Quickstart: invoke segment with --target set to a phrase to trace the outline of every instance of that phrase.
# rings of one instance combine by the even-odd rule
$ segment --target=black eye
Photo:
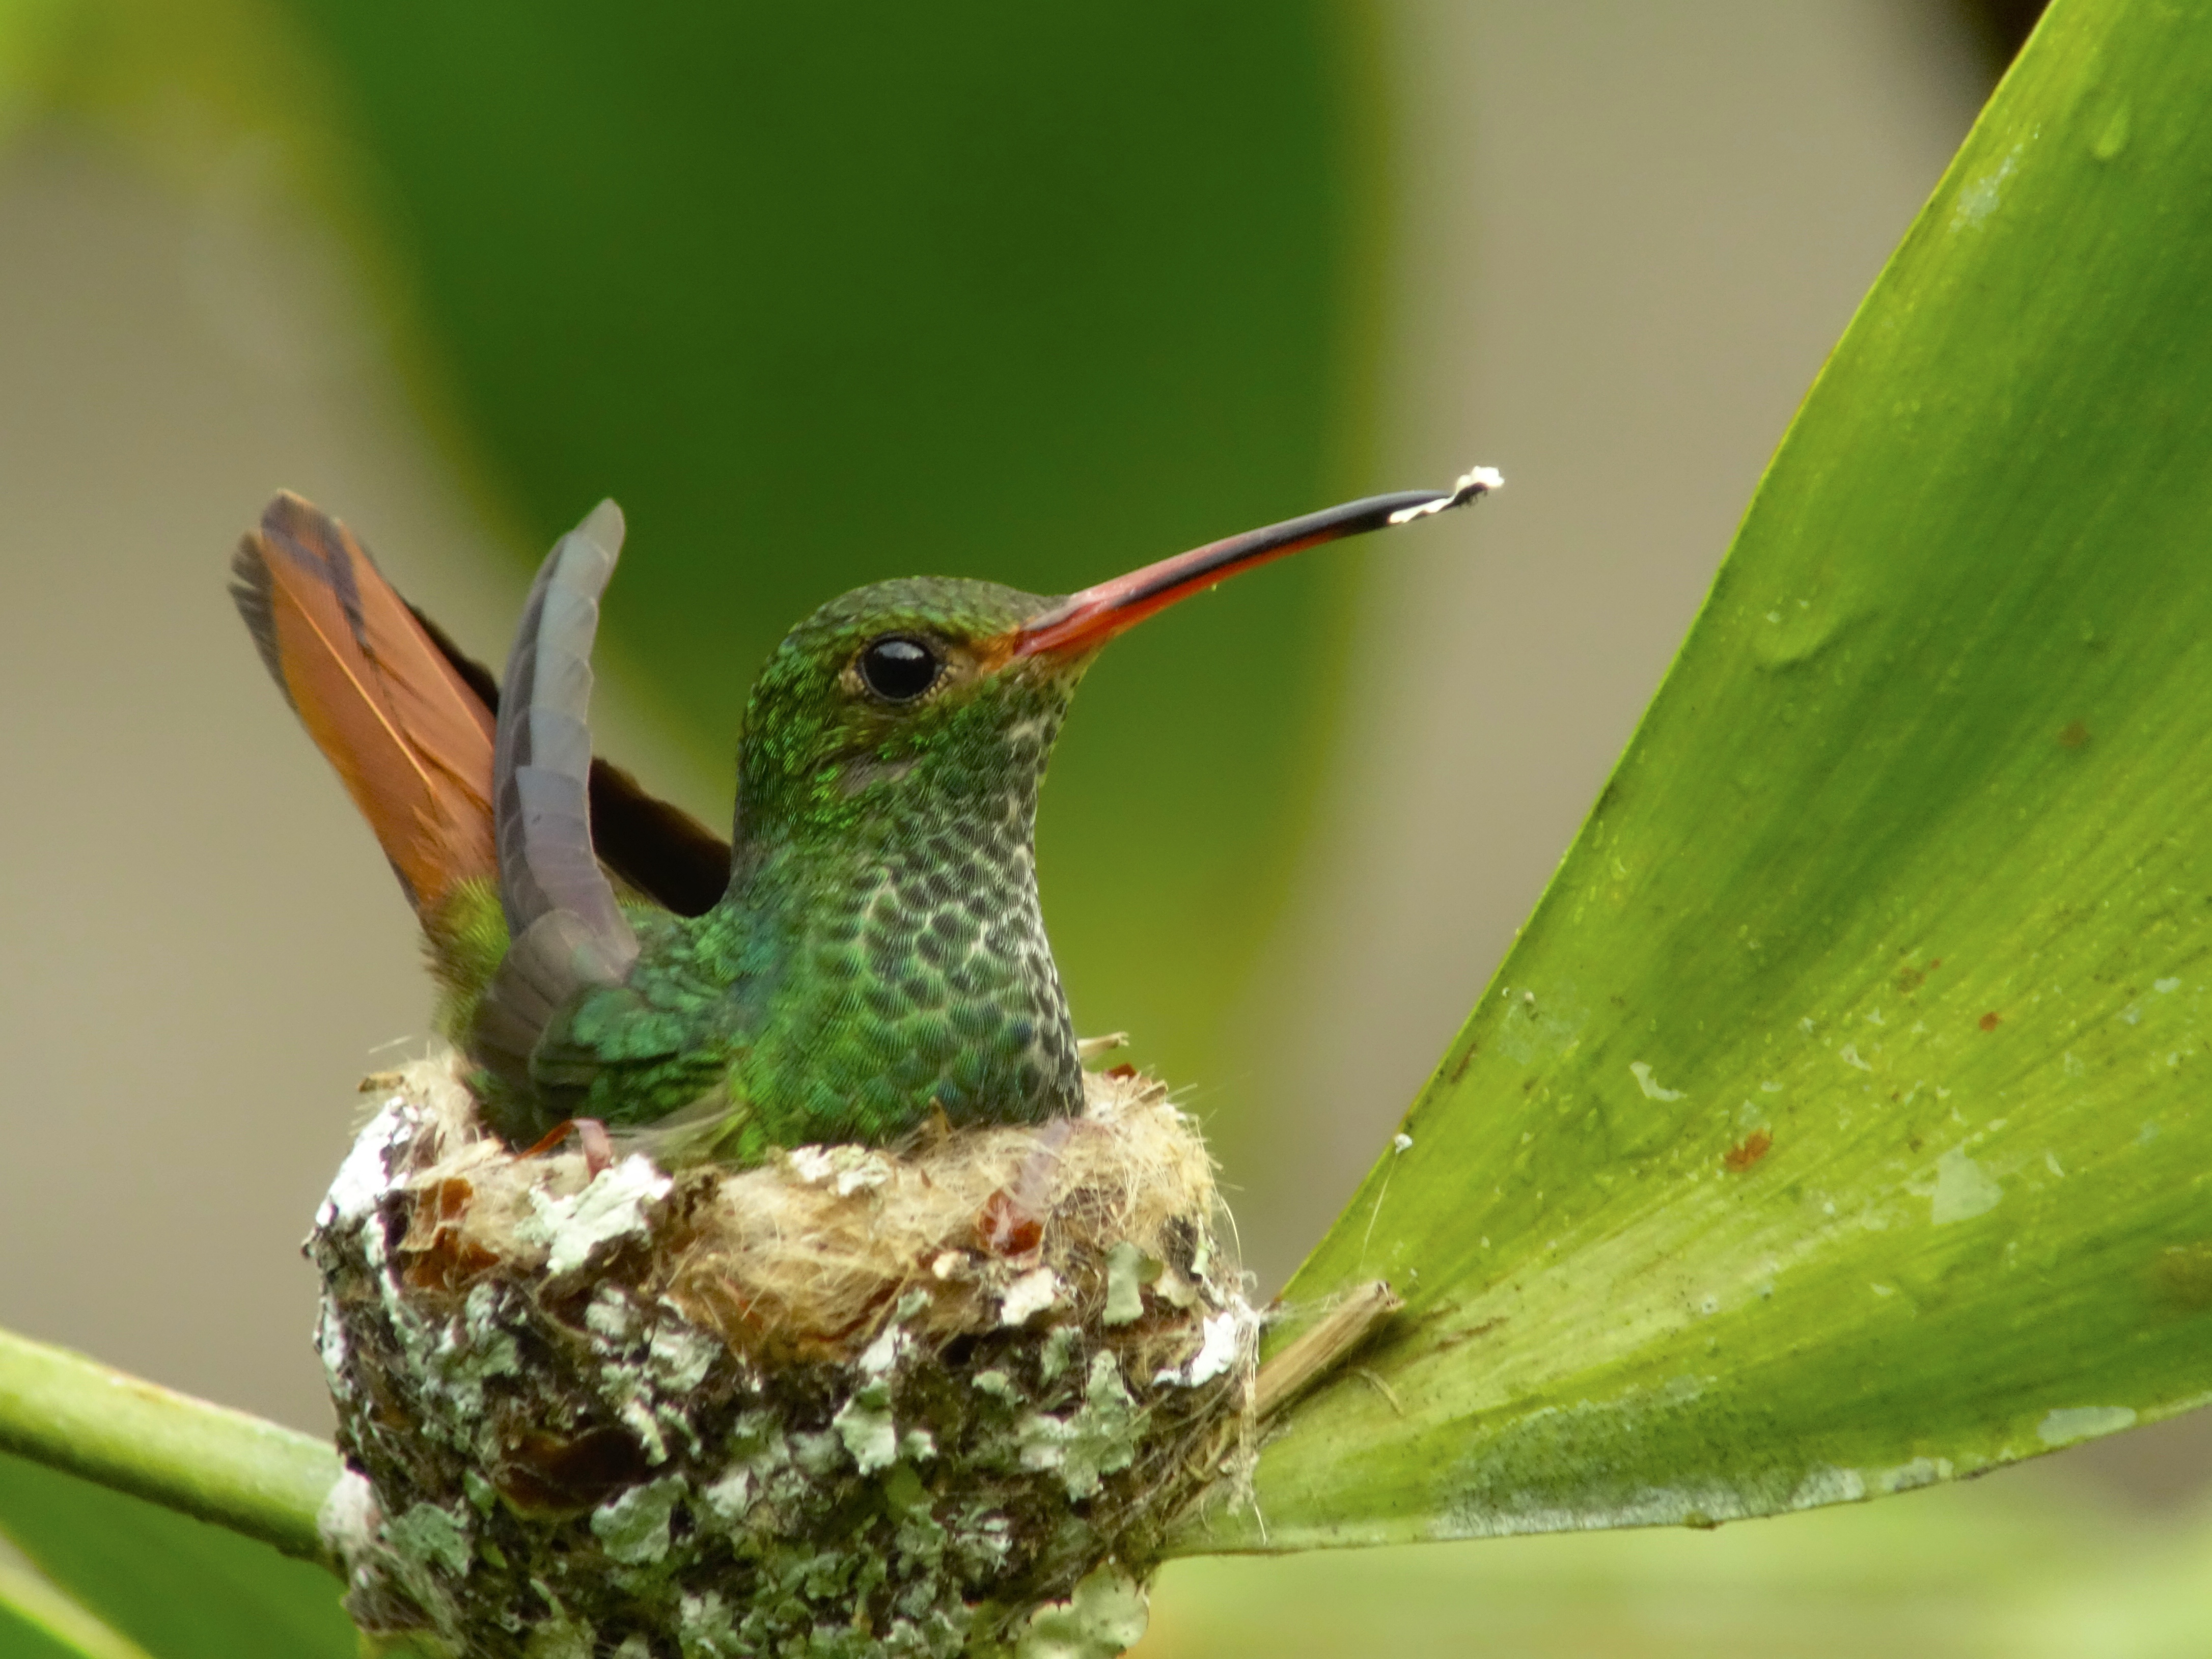
[[[861,676],[869,689],[884,700],[896,702],[910,701],[923,695],[934,684],[941,668],[939,658],[929,647],[910,637],[891,635],[872,641],[862,652],[858,664]]]

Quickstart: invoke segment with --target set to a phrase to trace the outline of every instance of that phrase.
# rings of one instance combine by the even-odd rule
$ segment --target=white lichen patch
[[[1061,1298],[1059,1277],[1049,1267],[1039,1267],[1013,1281],[1001,1295],[1000,1324],[1006,1328],[1024,1326],[1033,1316],[1050,1308]]]
[[[1205,1320],[1201,1346],[1182,1370],[1169,1369],[1158,1373],[1156,1381],[1195,1388],[1229,1374],[1240,1362],[1249,1360],[1257,1335],[1257,1316],[1248,1309],[1231,1308]]]
[[[380,1520],[373,1490],[365,1478],[350,1468],[342,1474],[325,1495],[319,1508],[317,1519],[318,1533],[331,1553],[340,1559],[349,1559],[368,1549]]]
[[[866,1384],[848,1399],[830,1421],[859,1471],[865,1474],[889,1467],[899,1455],[898,1430],[892,1413],[890,1389],[885,1382],[878,1381]]]
[[[362,1129],[335,1177],[315,1221],[319,1228],[356,1224],[367,1216],[381,1196],[389,1181],[387,1161],[391,1150],[411,1139],[413,1127],[404,1098],[393,1098]]]
[[[1083,1499],[1096,1495],[1104,1477],[1128,1467],[1136,1452],[1138,1420],[1135,1403],[1121,1382],[1113,1355],[1104,1351],[1094,1356],[1084,1398],[1078,1410],[1064,1417],[1032,1413],[1016,1430],[1024,1468],[1060,1471],[1070,1498]]]
[[[1141,1639],[1148,1622],[1148,1598],[1144,1586],[1124,1571],[1111,1565],[1100,1568],[1079,1582],[1070,1599],[1036,1608],[1023,1628],[1015,1646],[1016,1659],[1111,1659]]]
[[[1217,1200],[1203,1144],[1154,1083],[1092,1077],[1084,1117],[1029,1128],[953,1131],[915,1149],[803,1147],[758,1170],[664,1171],[635,1153],[595,1171],[574,1152],[522,1158],[485,1135],[450,1063],[410,1070],[349,1158],[309,1243],[325,1284],[319,1340],[352,1470],[329,1504],[328,1534],[349,1565],[349,1607],[372,1632],[413,1632],[489,1659],[805,1655],[1110,1654],[1141,1631],[1147,1553],[1202,1488],[1238,1489],[1249,1457],[1258,1319],[1215,1232]]]
[[[665,1558],[671,1544],[670,1529],[677,1504],[688,1491],[686,1481],[672,1476],[625,1489],[619,1496],[592,1511],[591,1528],[615,1561],[636,1566],[658,1562]]]
[[[1102,1318],[1107,1325],[1128,1324],[1142,1317],[1144,1310],[1143,1288],[1159,1280],[1164,1265],[1148,1256],[1136,1245],[1125,1241],[1112,1247],[1107,1258],[1107,1293]]]
[[[527,1194],[533,1212],[530,1221],[516,1230],[518,1242],[546,1246],[545,1272],[557,1275],[580,1268],[600,1245],[625,1237],[641,1237],[647,1232],[647,1206],[668,1195],[673,1182],[643,1156],[635,1154],[601,1172],[579,1193],[565,1196],[533,1188]]]

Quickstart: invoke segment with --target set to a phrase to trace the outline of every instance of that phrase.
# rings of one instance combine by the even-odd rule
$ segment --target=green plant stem
[[[291,1556],[337,1570],[316,1524],[320,1506],[343,1468],[332,1445],[252,1415],[210,1403],[127,1375],[67,1350],[0,1330],[0,1449],[236,1531]]]

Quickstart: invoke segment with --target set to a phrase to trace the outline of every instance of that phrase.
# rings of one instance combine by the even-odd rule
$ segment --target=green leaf
[[[323,1569],[284,1557],[264,1544],[11,1455],[0,1455],[0,1531],[46,1575],[96,1615],[160,1659],[354,1659],[357,1634],[338,1604],[341,1586]]]
[[[148,1659],[144,1650],[97,1620],[50,1584],[31,1574],[0,1563],[0,1651],[15,1659]]]
[[[1362,1279],[1389,1277],[1407,1304],[1350,1373],[1308,1397],[1258,1463],[1255,1506],[1192,1529],[1184,1547],[1254,1548],[1720,1519],[1859,1498],[1962,1475],[2186,1408],[2212,1387],[2212,14],[2059,0],[1853,324],[1779,452],[1673,672],[1532,921],[1383,1159],[1288,1291],[1307,1309]]]

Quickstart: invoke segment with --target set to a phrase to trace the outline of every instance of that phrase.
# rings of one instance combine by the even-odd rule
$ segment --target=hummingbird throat
[[[770,1140],[888,1139],[925,1124],[939,1111],[950,1124],[1038,1121],[1080,1110],[1081,1086],[1073,1025],[1042,919],[1032,840],[1040,782],[1078,674],[1023,675],[993,686],[993,719],[951,720],[903,752],[848,755],[822,769],[818,813],[750,833],[741,800],[732,887],[722,906],[699,923],[746,957],[735,979],[767,994],[730,1081]]]

